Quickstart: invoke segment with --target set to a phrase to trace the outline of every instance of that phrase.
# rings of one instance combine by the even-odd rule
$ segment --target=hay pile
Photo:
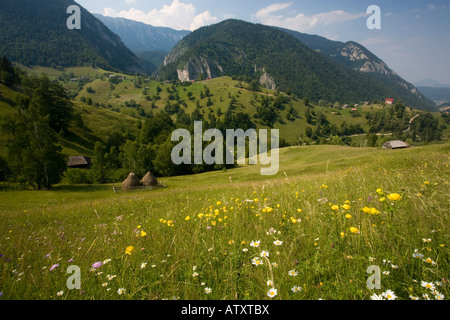
[[[122,182],[122,189],[125,190],[129,190],[141,187],[141,184],[139,179],[134,173],[130,173],[126,180]]]
[[[149,171],[146,175],[142,180],[141,182],[142,186],[147,187],[149,187],[158,186],[158,182],[155,176]]]

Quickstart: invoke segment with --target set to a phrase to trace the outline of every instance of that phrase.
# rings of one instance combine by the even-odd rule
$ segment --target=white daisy
[[[272,288],[268,291],[267,295],[271,298],[274,298],[277,294],[277,289]]]

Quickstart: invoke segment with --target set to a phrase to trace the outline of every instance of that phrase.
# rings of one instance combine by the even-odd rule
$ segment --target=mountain
[[[0,55],[5,55],[11,60],[26,65],[36,65],[58,67],[81,66],[86,65],[127,72],[133,72],[144,71],[137,56],[129,50],[117,35],[112,32],[99,20],[75,2],[71,0],[18,0],[14,1],[0,0]],[[81,10],[81,29],[68,30],[66,22],[71,15],[66,13],[70,5],[78,5]]]
[[[412,84],[401,78],[394,70],[390,69],[388,65],[362,45],[354,41],[350,41],[345,43],[337,41],[333,41],[319,36],[306,34],[286,29],[281,29],[294,37],[310,48],[318,52],[351,69],[362,72],[369,76],[382,82],[390,87],[400,96],[402,101],[409,105],[420,106],[424,109],[435,111],[432,102]]]
[[[439,105],[445,103],[445,102],[450,103],[450,87],[419,87],[418,89],[428,98],[433,101],[437,105]]]
[[[191,32],[189,31],[178,31],[170,28],[160,27],[155,27],[144,23],[122,18],[117,18],[107,17],[100,14],[95,14],[93,15],[103,22],[108,28],[121,37],[122,40],[129,49],[136,53],[144,51],[163,51],[168,52],[183,38]]]
[[[443,84],[433,79],[431,79],[427,78],[427,79],[422,80],[415,83],[414,82],[415,86],[420,87],[425,87],[442,88],[450,88],[450,84]]]
[[[198,29],[181,40],[165,58],[164,65],[158,72],[159,77],[166,79],[177,79],[185,81],[222,76],[244,76],[257,79],[262,84],[271,89],[278,88],[283,91],[290,90],[300,97],[308,97],[314,101],[323,100],[330,102],[356,103],[373,100],[383,100],[388,97],[403,101],[412,106],[419,108],[428,108],[433,104],[426,99],[408,93],[389,82],[385,83],[383,79],[352,68],[310,48],[291,34],[277,28],[230,19],[214,25]],[[333,45],[324,38],[316,38],[309,36],[310,42],[316,42],[321,47],[330,50],[338,45],[337,41]]]

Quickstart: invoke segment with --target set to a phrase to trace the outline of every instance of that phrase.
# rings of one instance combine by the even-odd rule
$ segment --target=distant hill
[[[426,87],[443,88],[450,88],[450,84],[443,84],[433,79],[431,79],[427,78],[427,79],[422,80],[415,83],[416,86],[419,87]]]
[[[109,29],[121,37],[122,40],[129,49],[136,53],[144,51],[163,51],[168,52],[183,38],[191,32],[189,31],[178,31],[170,28],[160,27],[156,27],[144,23],[122,18],[107,17],[100,14],[94,14],[94,16],[101,20]]]
[[[337,62],[312,49],[293,35],[277,28],[230,19],[211,26],[201,28],[186,36],[171,52],[165,59],[164,65],[159,71],[159,76],[166,79],[178,79],[184,81],[223,76],[245,76],[255,78],[270,89],[278,88],[283,91],[291,91],[302,98],[307,97],[316,101],[321,99],[329,102],[358,103],[364,101],[383,100],[388,97],[403,101],[408,104],[417,108],[429,109],[433,107],[432,103],[419,94],[414,94],[406,89],[402,90],[384,77],[370,76],[365,72],[351,68],[342,61]],[[308,45],[317,44],[321,49],[332,50],[340,43],[308,35]]]
[[[373,78],[379,80],[390,87],[400,96],[402,101],[407,104],[416,106],[426,110],[436,111],[433,105],[426,95],[413,85],[400,77],[394,70],[390,69],[388,65],[366,48],[357,42],[351,41],[345,43],[337,41],[332,41],[320,36],[306,34],[286,29],[280,29],[290,34],[310,48],[353,70],[360,71]]]
[[[8,59],[28,66],[35,65],[57,67],[82,66],[86,65],[127,72],[144,71],[138,58],[128,49],[118,36],[111,31],[99,20],[81,6],[81,30],[69,30],[65,24],[70,15],[66,13],[70,5],[79,5],[71,0],[0,0],[0,55],[6,55]]]
[[[445,102],[450,103],[450,87],[419,87],[418,89],[429,99],[433,101],[437,104],[442,104]]]

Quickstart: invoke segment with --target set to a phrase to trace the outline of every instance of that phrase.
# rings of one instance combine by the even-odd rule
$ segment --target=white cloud
[[[125,0],[125,3],[128,4],[135,4],[136,2],[136,0]]]
[[[253,15],[254,21],[255,19],[263,24],[281,27],[303,32],[319,26],[323,26],[355,20],[363,17],[367,17],[367,12],[355,13],[351,13],[341,10],[336,10],[328,12],[316,14],[309,16],[301,13],[294,17],[289,17],[279,14],[274,14],[274,13],[291,6],[292,2],[288,3],[280,3],[271,5],[260,10]]]
[[[291,2],[289,3],[280,3],[271,5],[262,9],[257,12],[256,11],[255,17],[258,18],[266,16],[271,13],[279,11],[289,7],[293,4]]]
[[[169,27],[178,30],[190,30],[192,31],[200,27],[214,23],[218,21],[217,17],[214,17],[208,10],[197,15],[195,5],[188,3],[184,3],[179,0],[175,0],[169,5],[165,5],[160,9],[154,9],[147,13],[141,10],[132,8],[127,11],[116,12],[113,8],[104,8],[104,15],[112,17],[120,17],[146,23],[154,26]]]

